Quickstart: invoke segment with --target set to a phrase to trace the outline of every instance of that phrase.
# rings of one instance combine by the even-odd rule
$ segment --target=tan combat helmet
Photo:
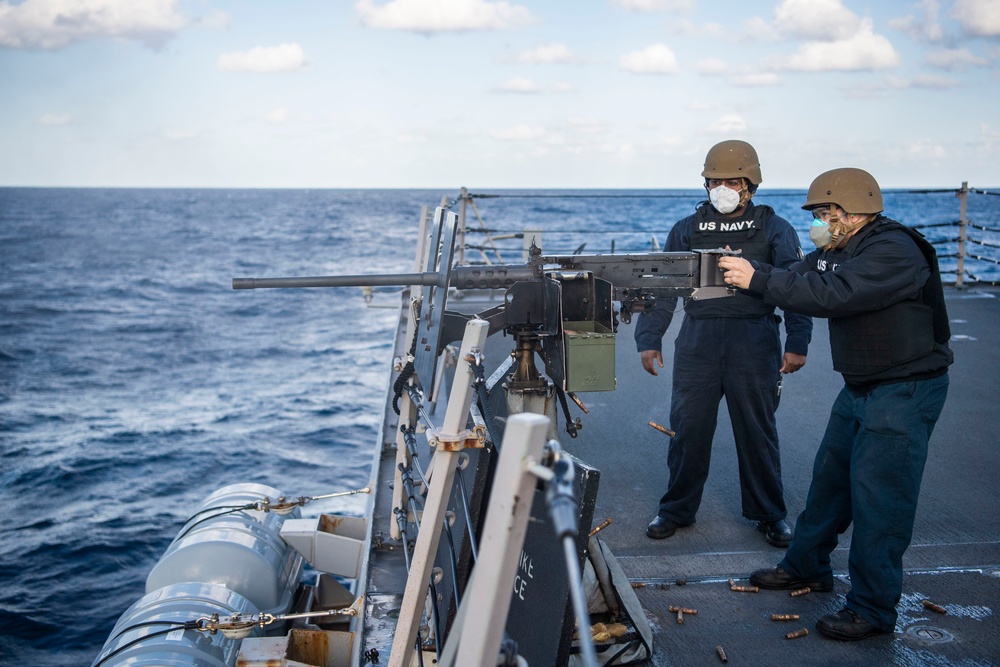
[[[762,178],[759,161],[756,151],[749,143],[739,140],[727,140],[717,144],[710,149],[705,159],[704,169],[701,175],[707,179],[718,179],[747,178],[753,190],[762,182]]]
[[[838,168],[823,173],[815,178],[809,188],[806,203],[801,207],[807,211],[824,204],[836,204],[849,213],[874,215],[883,211],[883,200],[880,188],[874,177],[866,171],[856,168]]]

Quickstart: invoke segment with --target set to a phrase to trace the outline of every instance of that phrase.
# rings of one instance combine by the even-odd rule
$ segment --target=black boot
[[[829,614],[822,617],[817,621],[816,626],[820,633],[828,637],[840,640],[850,641],[859,640],[874,635],[884,633],[848,607],[834,614]]]
[[[653,539],[664,539],[672,536],[675,532],[678,525],[666,518],[661,516],[656,516],[648,525],[646,531],[646,535]]]
[[[781,590],[787,590],[798,589],[807,587],[816,592],[828,592],[833,590],[833,579],[826,581],[800,579],[793,576],[779,566],[772,569],[763,569],[753,572],[749,579],[752,584],[764,589]]]
[[[792,538],[793,534],[792,529],[786,521],[783,519],[771,522],[758,521],[757,526],[757,530],[763,533],[767,542],[773,546],[783,548],[787,548]]]

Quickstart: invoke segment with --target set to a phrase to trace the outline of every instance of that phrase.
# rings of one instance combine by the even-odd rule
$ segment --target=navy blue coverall
[[[687,301],[683,322],[675,343],[670,416],[670,426],[675,432],[668,449],[669,486],[659,502],[658,514],[681,526],[693,524],[709,471],[711,452],[721,398],[725,396],[734,433],[739,469],[743,516],[750,520],[773,522],[786,517],[775,414],[779,401],[778,389],[783,355],[775,308],[744,294],[705,301]],[[732,235],[717,234],[722,228],[764,231],[767,246],[758,245],[758,254],[768,255],[767,263],[784,268],[802,259],[801,245],[791,224],[768,208],[751,205],[736,219],[724,217],[705,201],[695,214],[677,222],[668,236],[664,251],[689,251],[695,248],[730,246],[740,250]],[[634,334],[638,351],[662,350],[662,338],[672,321],[676,299],[660,298],[652,311],[638,315]],[[811,317],[785,312],[785,351],[805,356],[812,333]]]

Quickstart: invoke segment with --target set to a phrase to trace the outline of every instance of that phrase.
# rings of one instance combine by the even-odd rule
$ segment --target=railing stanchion
[[[955,287],[958,291],[963,289],[965,250],[967,222],[968,182],[963,180],[961,189],[956,195],[960,200],[960,210],[957,267],[957,271]]]

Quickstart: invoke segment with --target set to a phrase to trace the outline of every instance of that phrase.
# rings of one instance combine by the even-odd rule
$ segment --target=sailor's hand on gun
[[[727,285],[732,285],[742,289],[748,289],[754,272],[754,270],[750,262],[740,257],[732,256],[722,256],[718,261],[719,268],[724,271],[724,279]]]
[[[645,350],[640,353],[641,362],[644,369],[649,373],[653,375],[658,375],[656,368],[657,363],[660,368],[664,367],[662,352],[658,350]]]

